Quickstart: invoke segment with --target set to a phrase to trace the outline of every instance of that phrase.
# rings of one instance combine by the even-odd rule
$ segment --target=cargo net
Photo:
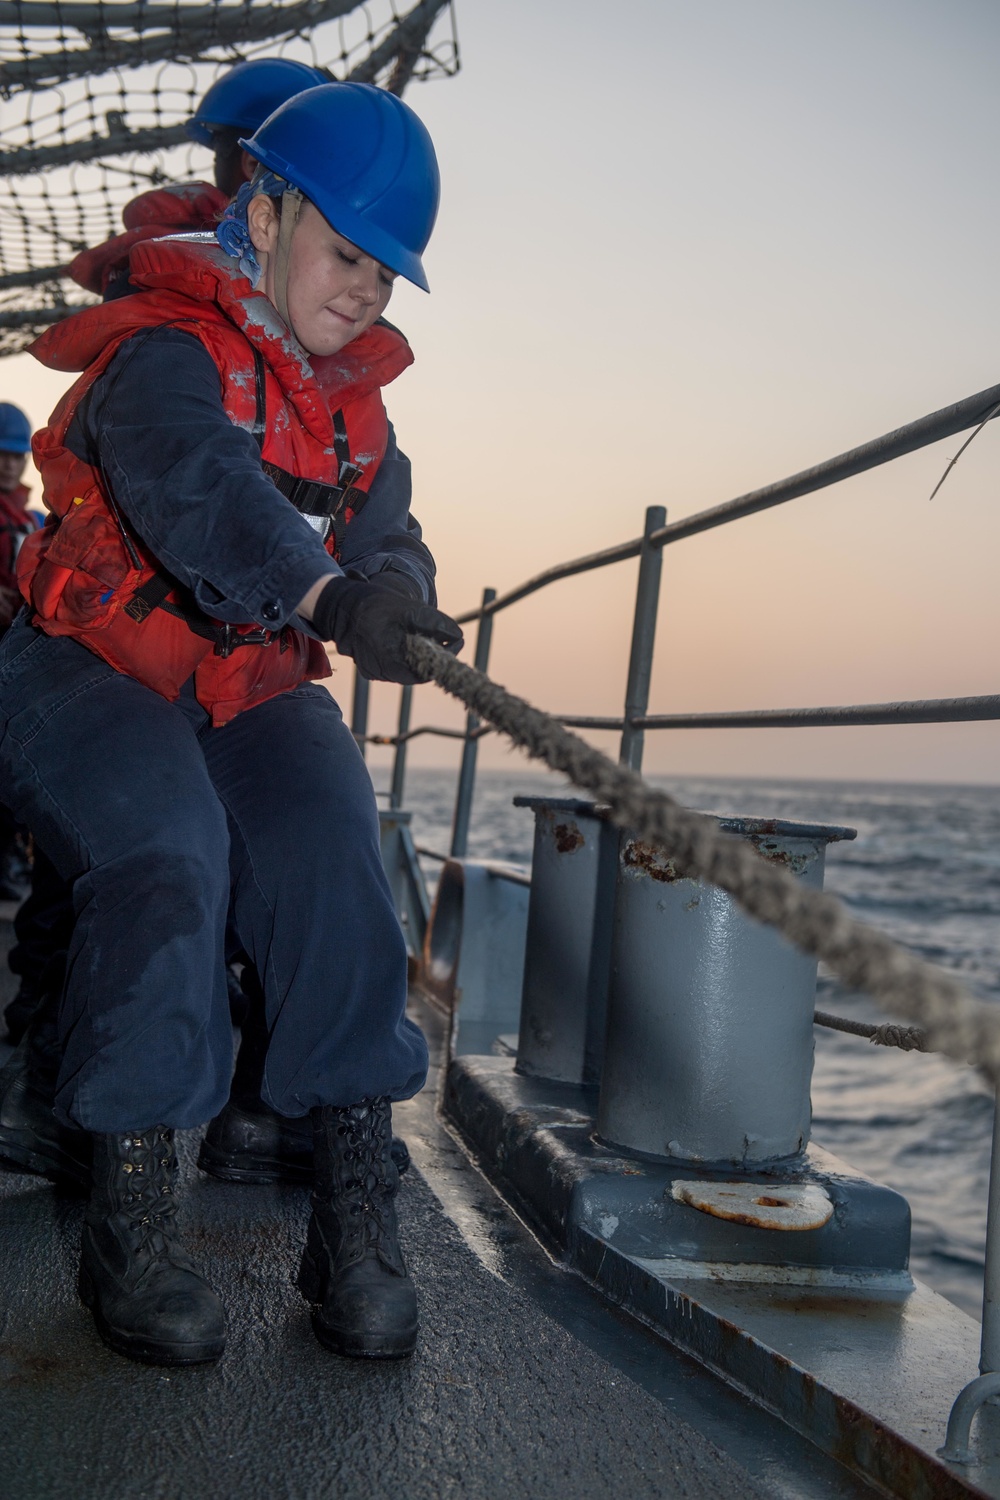
[[[136,193],[165,182],[212,178],[211,153],[187,140],[183,126],[212,82],[233,63],[249,58],[281,55],[327,69],[333,78],[375,83],[400,96],[409,83],[456,73],[460,62],[451,0],[423,0],[411,6],[387,0],[196,0],[0,0],[0,176],[0,356],[19,351],[47,326],[93,300],[65,276],[65,265],[79,252],[121,231],[121,209]]]

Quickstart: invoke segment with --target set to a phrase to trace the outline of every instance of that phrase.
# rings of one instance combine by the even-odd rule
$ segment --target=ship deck
[[[427,1090],[395,1115],[414,1159],[400,1194],[405,1246],[421,1296],[422,1339],[412,1361],[368,1364],[340,1360],[318,1346],[292,1276],[309,1208],[304,1189],[223,1185],[200,1174],[194,1164],[197,1132],[181,1139],[186,1243],[226,1300],[231,1329],[225,1358],[215,1367],[165,1371],[128,1362],[104,1348],[75,1293],[76,1246],[83,1204],[37,1177],[0,1171],[0,1466],[3,1500],[198,1500],[202,1497],[290,1500],[468,1497],[634,1497],[800,1497],[834,1500],[873,1493],[789,1429],[652,1333],[609,1308],[582,1280],[557,1266],[488,1185],[438,1118],[434,1097],[444,1042],[441,1018],[413,999],[433,1045],[434,1067]],[[10,941],[9,924],[0,924],[0,948]]]

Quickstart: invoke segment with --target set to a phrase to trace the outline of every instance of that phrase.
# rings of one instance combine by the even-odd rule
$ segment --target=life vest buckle
[[[214,655],[223,659],[228,658],[237,647],[253,645],[269,645],[272,639],[272,633],[262,627],[241,635],[233,624],[224,624],[216,628],[215,635]]]

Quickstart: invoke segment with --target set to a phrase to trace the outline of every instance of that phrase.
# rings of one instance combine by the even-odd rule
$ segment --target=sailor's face
[[[27,462],[27,454],[0,452],[0,492],[6,493],[12,491],[20,484]]]
[[[395,275],[336,232],[310,202],[303,202],[293,235],[288,262],[286,295],[289,317],[294,334],[308,353],[319,356],[335,354],[375,322],[388,306]],[[262,288],[274,303],[274,248],[277,242],[277,223],[268,226],[267,260]]]
[[[309,353],[326,356],[337,352],[375,322],[384,311],[392,294],[394,274],[333,230],[313,204],[306,202],[302,207],[289,255],[288,306],[294,332]]]

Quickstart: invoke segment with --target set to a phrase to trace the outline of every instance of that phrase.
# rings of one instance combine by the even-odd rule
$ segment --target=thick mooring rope
[[[611,822],[642,839],[664,848],[680,874],[707,881],[727,891],[753,918],[774,927],[799,948],[825,962],[850,989],[866,991],[899,1016],[925,1029],[927,1047],[963,1062],[973,1062],[995,1084],[1000,1083],[1000,1009],[971,997],[954,977],[911,954],[882,933],[851,917],[837,898],[805,886],[782,867],[760,858],[748,841],[721,831],[713,820],[682,807],[664,791],[651,787],[636,773],[615,763],[539,710],[460,661],[424,637],[408,637],[408,656],[413,668],[505,733],[530,755],[562,773],[608,808]]]

